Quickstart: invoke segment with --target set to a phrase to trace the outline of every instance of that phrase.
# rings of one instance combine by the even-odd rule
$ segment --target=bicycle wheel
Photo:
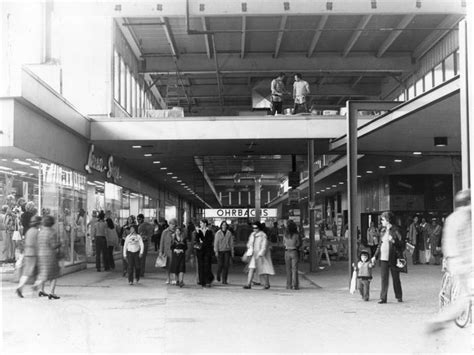
[[[468,324],[472,316],[472,307],[471,301],[470,301],[463,312],[455,319],[455,323],[458,327],[463,328]]]

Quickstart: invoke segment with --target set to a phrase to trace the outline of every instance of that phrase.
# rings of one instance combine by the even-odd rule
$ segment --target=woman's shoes
[[[48,294],[42,291],[39,291],[38,296],[41,297],[45,297],[50,296]]]
[[[380,304],[384,304],[388,302],[385,300],[381,300],[377,302]]]
[[[244,285],[243,288],[246,289],[251,289],[251,285]]]
[[[15,292],[19,298],[24,298],[24,296],[23,296],[21,291],[18,287],[15,291]]]
[[[178,284],[181,289],[184,285],[184,282],[182,281],[180,282],[178,283],[180,284]]]
[[[264,289],[269,289],[270,287],[270,285],[266,285],[265,284]]]
[[[48,297],[50,300],[53,299],[60,299],[60,297],[54,294],[49,294]]]

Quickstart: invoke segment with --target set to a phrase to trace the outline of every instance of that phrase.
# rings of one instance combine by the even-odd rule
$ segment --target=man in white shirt
[[[300,73],[296,73],[294,77],[295,81],[293,85],[293,95],[294,103],[293,114],[301,112],[308,112],[306,101],[306,96],[310,94],[310,90],[308,82],[302,79],[302,75]]]

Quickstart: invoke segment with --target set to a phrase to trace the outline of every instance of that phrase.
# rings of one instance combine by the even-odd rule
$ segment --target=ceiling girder
[[[411,14],[409,15],[405,15],[398,25],[399,30],[396,30],[392,31],[385,41],[383,42],[378,51],[376,55],[378,57],[382,57],[384,54],[400,35],[402,33],[402,29],[404,29],[412,22],[416,15],[415,14]]]
[[[279,54],[283,37],[288,17],[287,15],[283,15],[281,18],[280,22],[279,31],[277,37],[274,54],[273,57],[276,58],[280,55]]]
[[[179,57],[179,53],[174,37],[173,33],[172,33],[168,18],[164,17],[161,17],[160,20],[164,23],[163,28],[164,29],[167,40],[170,46],[171,52],[174,58],[178,59]]]
[[[312,56],[315,49],[322,33],[323,28],[324,28],[329,16],[324,14],[318,24],[317,28],[314,34],[310,45],[308,50],[307,55],[308,58]]]
[[[210,35],[208,34],[204,34],[206,35],[203,35],[205,43],[206,51],[208,59],[211,59],[212,57],[211,42]],[[202,26],[204,31],[208,31],[209,30],[206,16],[201,18]]]
[[[362,30],[366,27],[372,17],[372,15],[366,15],[361,18],[361,19],[356,29],[352,35],[345,48],[343,52],[343,57],[346,57],[352,49],[355,44],[361,35],[362,34]]]

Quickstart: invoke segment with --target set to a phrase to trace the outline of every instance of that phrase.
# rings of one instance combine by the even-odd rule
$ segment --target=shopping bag
[[[158,256],[155,262],[155,267],[159,268],[163,268],[166,267],[167,262],[167,258],[166,255],[158,255]]]
[[[414,252],[415,250],[415,246],[412,244],[408,242],[406,244],[406,249],[412,256]]]
[[[350,290],[349,290],[351,294],[354,294],[356,289],[357,281],[357,272],[358,271],[354,270],[352,276],[350,284]]]

